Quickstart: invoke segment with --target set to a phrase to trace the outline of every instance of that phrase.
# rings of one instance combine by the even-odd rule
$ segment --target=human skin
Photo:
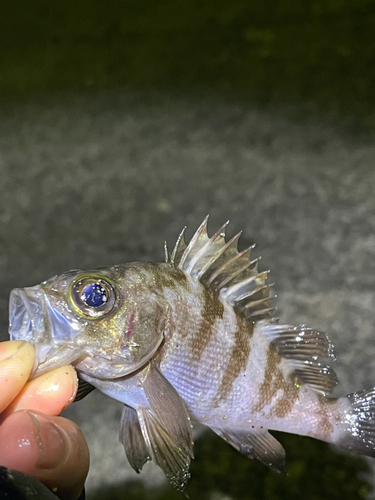
[[[51,371],[33,380],[28,380],[35,361],[35,350],[31,344],[20,341],[0,342],[0,465],[19,470],[39,480],[52,490],[62,500],[76,500],[82,490],[89,466],[89,452],[84,436],[75,423],[58,415],[74,400],[78,384],[76,372],[72,366],[65,366]]]

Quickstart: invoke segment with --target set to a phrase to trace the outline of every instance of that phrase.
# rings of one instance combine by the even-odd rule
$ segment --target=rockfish
[[[119,436],[131,465],[138,473],[147,461],[153,459],[162,469],[174,487],[183,490],[189,477],[189,466],[193,455],[192,420],[205,424],[247,457],[256,458],[278,471],[284,471],[285,452],[282,446],[268,431],[275,430],[309,436],[338,445],[353,452],[375,457],[375,388],[338,398],[327,397],[337,384],[337,378],[329,363],[333,357],[332,346],[326,334],[307,327],[279,324],[273,317],[267,272],[258,272],[258,261],[250,259],[251,247],[239,253],[237,245],[240,233],[226,242],[224,225],[211,237],[207,236],[207,217],[186,246],[182,231],[172,252],[165,247],[165,263],[132,263],[88,271],[75,270],[52,278],[36,286],[14,289],[10,297],[10,338],[31,342],[36,347],[37,361],[32,377],[68,363],[74,364],[81,381],[79,398],[95,388],[124,404]]]

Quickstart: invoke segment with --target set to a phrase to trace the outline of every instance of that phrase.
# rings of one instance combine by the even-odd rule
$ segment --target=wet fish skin
[[[371,456],[375,455],[375,389],[337,399],[328,397],[338,380],[328,361],[333,359],[332,345],[325,334],[305,326],[279,325],[272,318],[272,305],[266,272],[258,272],[257,260],[250,261],[251,247],[239,253],[237,246],[239,235],[226,242],[225,225],[209,239],[206,218],[189,243],[185,244],[182,232],[171,254],[166,247],[166,262],[157,264],[132,263],[91,271],[72,271],[36,286],[12,291],[10,302],[10,338],[31,341],[36,346],[38,362],[33,376],[68,362],[73,363],[85,384],[81,396],[93,386],[125,404],[119,434],[130,463],[137,472],[151,458],[162,468],[173,486],[183,490],[189,477],[188,469],[193,453],[191,420],[202,422],[249,458],[256,458],[278,471],[284,471],[285,451],[268,430],[276,430],[311,436]]]

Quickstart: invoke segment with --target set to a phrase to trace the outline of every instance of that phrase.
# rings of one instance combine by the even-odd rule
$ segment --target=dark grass
[[[363,458],[337,452],[328,445],[313,439],[288,434],[274,433],[284,446],[287,453],[287,474],[279,474],[272,471],[257,461],[247,459],[214,434],[209,433],[195,443],[195,459],[192,463],[191,470],[192,477],[188,485],[187,492],[191,500],[209,499],[212,492],[219,492],[236,500],[310,500],[360,500],[366,498],[372,488],[363,476],[370,471],[368,465]],[[122,484],[104,488],[88,495],[88,500],[147,500],[181,500],[185,498],[182,494],[168,487],[147,488],[137,480]]]
[[[158,88],[190,88],[198,86],[244,95],[261,102],[286,102],[311,101],[323,109],[369,115],[375,108],[375,2],[368,0],[282,0],[278,1],[220,0],[161,0],[157,2],[142,0],[83,0],[79,2],[48,0],[2,2],[0,14],[0,100],[25,98],[34,94],[44,94],[62,90],[99,89],[122,87],[131,89]]]

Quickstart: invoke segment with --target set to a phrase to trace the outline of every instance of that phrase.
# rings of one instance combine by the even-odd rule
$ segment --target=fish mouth
[[[70,341],[73,335],[76,335],[76,328],[73,320],[60,312],[52,306],[48,297],[40,286],[23,288],[16,288],[11,291],[9,305],[9,332],[11,340],[23,340],[35,343],[60,342]]]
[[[30,378],[34,378],[51,369],[74,362],[84,354],[82,350],[76,347],[72,341],[76,330],[75,326],[69,318],[61,313],[51,305],[48,297],[40,286],[17,288],[11,291],[9,303],[9,329],[10,339],[30,342],[36,347],[36,363]]]
[[[9,332],[11,340],[22,340],[32,342],[38,342],[45,339],[47,333],[46,328],[46,324],[49,324],[45,317],[45,304],[42,290],[38,287],[30,287],[28,288],[18,288],[11,291],[9,303]]]

